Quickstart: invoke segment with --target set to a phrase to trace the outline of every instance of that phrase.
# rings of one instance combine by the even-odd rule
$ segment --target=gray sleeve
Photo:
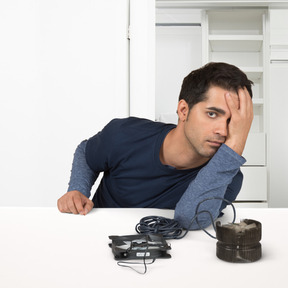
[[[91,170],[86,161],[85,152],[87,140],[85,140],[79,144],[74,154],[70,179],[68,189],[68,191],[77,190],[79,191],[87,197],[89,198],[91,194],[91,189],[95,182],[99,174],[95,174],[93,170]]]
[[[176,205],[174,218],[185,228],[190,230],[194,230],[208,227],[211,223],[211,214],[213,221],[217,219],[223,207],[223,200],[215,199],[210,198],[223,198],[231,200],[236,198],[241,188],[242,182],[242,174],[239,167],[244,164],[246,160],[224,144],[223,144],[209,162],[208,164],[201,169],[195,179],[191,182],[181,198]],[[192,218],[196,215],[196,211],[201,214],[197,217],[198,223],[195,219],[190,227]],[[200,211],[207,211],[210,213],[204,212]]]

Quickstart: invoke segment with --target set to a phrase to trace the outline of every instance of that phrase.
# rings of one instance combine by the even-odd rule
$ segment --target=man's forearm
[[[82,141],[78,146],[74,154],[74,158],[73,160],[71,174],[69,184],[68,191],[77,190],[81,192],[84,195],[89,198],[91,193],[91,189],[95,182],[99,174],[96,174],[91,170],[86,161],[85,154],[85,150],[87,141]]]
[[[223,144],[217,153],[213,157],[207,165],[201,169],[197,176],[190,184],[176,206],[174,218],[179,221],[184,228],[192,230],[195,229],[205,228],[211,224],[211,215],[214,221],[219,216],[220,210],[223,206],[222,201],[217,199],[211,200],[206,200],[212,198],[224,198],[226,192],[236,194],[226,198],[236,198],[236,197],[240,190],[242,182],[242,175],[239,171],[240,166],[245,163],[245,159],[237,154],[227,146]],[[199,214],[198,220],[201,226],[200,228],[196,220],[192,224],[189,228],[191,221],[195,215],[199,204],[198,213],[202,211],[209,211],[204,213]],[[235,176],[235,186],[231,191],[231,185],[229,186]]]

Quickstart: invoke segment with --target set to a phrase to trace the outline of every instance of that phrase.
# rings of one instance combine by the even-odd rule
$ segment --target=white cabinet
[[[267,141],[266,137],[266,133],[256,133],[250,132],[248,136],[245,148],[243,152],[243,156],[247,161],[244,166],[266,166],[267,160],[266,162],[267,158],[266,152],[267,153],[266,145]]]
[[[271,46],[270,55],[270,109],[269,142],[270,146],[269,153],[269,182],[270,196],[269,203],[271,207],[288,207],[288,181],[287,172],[288,154],[287,150],[288,144],[288,133],[286,127],[286,108],[288,104],[287,86],[288,72],[288,25],[287,21],[288,17],[288,9],[270,9]]]
[[[267,202],[267,171],[266,167],[248,166],[246,166],[241,168],[244,178],[244,179],[241,190],[237,198],[237,202],[241,201],[242,202],[254,202],[255,204],[262,203],[262,204]],[[257,207],[257,205],[254,206]]]
[[[267,119],[266,110],[266,101],[267,95],[265,87],[266,83],[267,63],[267,48],[266,37],[267,9],[257,9],[237,8],[229,9],[209,9],[203,11],[204,34],[203,49],[203,62],[226,62],[238,66],[241,70],[247,74],[248,78],[254,82],[253,89],[254,117],[250,133],[245,148],[243,155],[247,161],[242,169],[244,176],[243,185],[237,201],[258,202],[267,202],[267,178],[266,155],[266,123]]]
[[[270,73],[270,93],[271,97],[270,102],[270,140],[269,167],[270,181],[269,185],[270,189],[270,196],[269,203],[271,207],[288,207],[288,175],[287,171],[288,155],[288,136],[286,111],[288,104],[287,86],[288,72],[288,58],[286,62],[271,64]]]
[[[273,63],[281,61],[286,61],[288,58],[288,26],[287,22],[288,16],[288,9],[275,9],[271,8],[269,11],[270,25],[270,58]]]
[[[283,45],[288,47],[288,27],[287,23],[288,9],[277,9],[273,8],[275,9],[270,9],[269,13],[270,15],[270,45],[273,46],[278,46]]]
[[[202,64],[202,40],[201,17],[201,10],[189,9],[157,9],[156,18],[156,53],[155,62],[156,66],[155,101],[155,112],[154,119],[164,122],[170,122],[177,124],[178,118],[176,113],[179,94],[183,79],[187,75],[193,70],[199,68]]]

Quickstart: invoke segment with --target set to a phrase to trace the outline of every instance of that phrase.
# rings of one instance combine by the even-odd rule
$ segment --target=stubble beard
[[[204,144],[199,144],[198,147],[194,145],[194,144],[190,142],[190,144],[192,148],[196,154],[200,158],[211,159],[216,153],[220,147],[210,147],[208,144],[206,140]],[[205,145],[208,145],[209,147],[206,148]]]

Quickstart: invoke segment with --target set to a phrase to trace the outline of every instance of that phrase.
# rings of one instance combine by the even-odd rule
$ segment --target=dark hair
[[[252,91],[251,87],[253,84],[253,82],[247,78],[246,74],[237,67],[233,65],[225,63],[219,62],[211,62],[198,69],[193,71],[184,78],[181,89],[179,97],[179,101],[182,99],[186,101],[189,107],[189,111],[196,104],[205,100],[206,98],[206,93],[210,87],[214,86],[222,88],[227,90],[232,91],[237,93],[240,88],[246,88],[252,99]]]

